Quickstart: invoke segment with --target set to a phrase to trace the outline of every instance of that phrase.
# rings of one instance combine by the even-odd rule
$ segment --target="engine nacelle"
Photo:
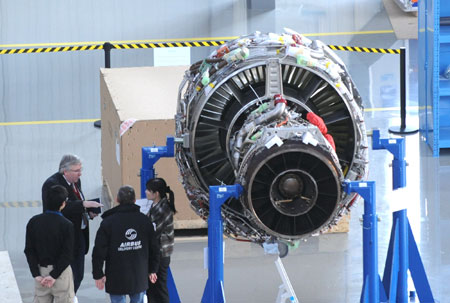
[[[347,194],[341,190],[343,178],[353,181],[366,179],[368,164],[368,147],[363,118],[361,99],[343,63],[332,50],[318,40],[312,41],[292,31],[282,35],[257,33],[228,42],[215,51],[206,59],[192,65],[186,73],[180,88],[176,121],[176,135],[183,138],[183,145],[177,148],[176,157],[186,191],[193,209],[206,220],[208,214],[208,186],[213,185],[241,183],[245,190],[240,200],[232,199],[226,202],[222,209],[225,233],[234,238],[242,238],[257,242],[263,242],[273,237],[286,241],[299,239],[324,230],[337,223],[342,214],[348,210],[356,196]]]

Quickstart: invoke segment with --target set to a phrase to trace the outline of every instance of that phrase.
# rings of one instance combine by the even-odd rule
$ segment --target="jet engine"
[[[342,189],[342,180],[365,180],[368,167],[368,146],[362,111],[361,98],[342,61],[332,50],[319,40],[311,40],[289,29],[281,35],[271,33],[265,34],[259,32],[230,41],[216,49],[209,57],[192,65],[186,73],[180,86],[176,119],[176,136],[184,139],[176,151],[176,158],[187,194],[193,209],[205,220],[208,216],[208,186],[240,183],[245,190],[240,199],[230,199],[221,207],[225,233],[230,237],[260,243],[273,239],[284,241],[294,241],[323,231],[336,224],[343,214],[348,211],[356,198],[355,194],[348,195]]]

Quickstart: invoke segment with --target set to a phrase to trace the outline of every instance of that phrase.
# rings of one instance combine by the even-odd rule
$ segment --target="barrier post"
[[[113,47],[112,43],[106,42],[103,44],[103,47],[105,55],[105,68],[110,68],[111,66],[111,60],[110,56],[111,50]]]
[[[401,47],[400,50],[400,114],[401,122],[400,126],[394,126],[389,128],[389,132],[394,134],[405,135],[413,134],[419,131],[418,129],[409,127],[406,126],[406,51],[405,47]]]
[[[103,48],[105,56],[105,68],[110,68],[111,66],[111,60],[110,56],[111,50],[113,47],[112,43],[106,42],[103,44]],[[96,120],[94,123],[94,127],[101,128],[101,120]]]

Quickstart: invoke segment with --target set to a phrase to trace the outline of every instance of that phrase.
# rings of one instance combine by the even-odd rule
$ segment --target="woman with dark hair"
[[[167,285],[167,275],[170,262],[170,256],[173,252],[174,240],[174,233],[173,216],[176,211],[174,201],[174,193],[162,178],[150,179],[146,184],[146,196],[148,200],[152,200],[153,203],[149,211],[148,215],[155,228],[157,238],[159,242],[161,255],[159,268],[157,274],[157,280],[155,284],[151,283],[147,292],[149,302],[165,303],[169,303],[169,295]]]

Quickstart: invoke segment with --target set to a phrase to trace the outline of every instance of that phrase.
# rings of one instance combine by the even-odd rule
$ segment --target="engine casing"
[[[344,178],[354,181],[366,179],[368,164],[368,148],[360,96],[343,63],[335,53],[319,40],[312,41],[288,29],[283,35],[257,33],[231,41],[220,47],[204,60],[191,65],[180,86],[176,122],[176,135],[183,138],[183,144],[177,147],[176,157],[185,188],[193,209],[205,220],[208,215],[208,186],[239,183],[244,187],[244,193],[239,200],[231,199],[223,205],[224,232],[231,237],[261,242],[274,238],[287,241],[300,239],[322,231],[337,223],[342,214],[348,210],[355,198],[355,194],[349,195],[342,191],[341,184]]]

